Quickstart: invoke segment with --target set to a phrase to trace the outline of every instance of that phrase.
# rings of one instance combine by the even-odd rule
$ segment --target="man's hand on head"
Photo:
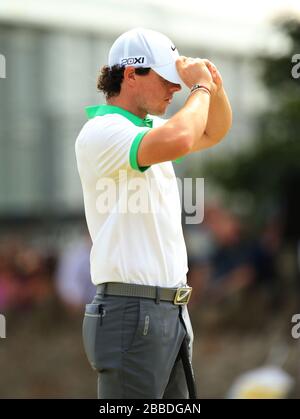
[[[207,59],[203,59],[203,60],[211,74],[213,81],[214,87],[213,85],[213,90],[215,93],[219,91],[223,86],[223,82],[222,77],[220,73],[216,67],[212,62]]]
[[[213,88],[213,79],[208,67],[204,61],[199,58],[194,58],[181,56],[177,59],[176,64],[177,70],[180,77],[187,87],[190,88],[196,84],[201,84],[211,89]]]

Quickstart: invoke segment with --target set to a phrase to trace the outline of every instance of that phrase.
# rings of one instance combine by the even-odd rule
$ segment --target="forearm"
[[[195,146],[200,140],[204,133],[207,126],[210,104],[210,98],[209,94],[202,90],[196,91],[188,97],[185,104],[182,109],[175,114],[167,123],[169,125],[177,132],[181,132],[183,138],[188,138],[189,148],[189,152],[191,152]]]
[[[194,144],[191,151],[192,152],[200,151],[200,150],[211,147],[218,143],[225,136],[229,130],[231,126],[232,120],[232,113],[230,104],[226,94],[222,87],[219,91],[212,94],[209,109],[206,126],[204,131],[202,134]]]
[[[210,141],[214,144],[220,141],[226,135],[230,128],[232,123],[232,112],[230,104],[223,86],[219,91],[212,95],[209,110],[207,124],[205,130],[205,134],[209,137]]]

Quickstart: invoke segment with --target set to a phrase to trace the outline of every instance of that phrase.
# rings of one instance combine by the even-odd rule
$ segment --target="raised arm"
[[[145,166],[160,162],[172,160],[185,155],[201,148],[201,142],[207,126],[211,95],[204,89],[196,89],[188,98],[182,108],[161,127],[152,129],[146,134],[141,142],[138,151],[137,158],[139,166]],[[177,61],[178,71],[184,83],[190,88],[196,84],[204,86],[209,90],[213,90],[214,85],[212,76],[204,60],[182,57]]]
[[[212,94],[209,109],[206,127],[204,133],[199,142],[195,143],[192,151],[197,151],[204,148],[213,146],[222,140],[228,132],[232,124],[232,112],[230,104],[224,88],[221,75],[214,64],[205,58],[204,60],[213,78],[213,83]]]

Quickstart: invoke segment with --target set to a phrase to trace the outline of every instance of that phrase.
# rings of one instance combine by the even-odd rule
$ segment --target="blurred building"
[[[185,3],[127,0],[125,8],[123,0],[46,0],[40,1],[0,0],[0,52],[6,59],[6,78],[0,79],[0,216],[2,220],[34,219],[38,217],[81,217],[83,206],[82,195],[75,162],[74,143],[82,124],[86,121],[84,106],[100,103],[103,99],[96,90],[96,78],[100,67],[105,64],[109,48],[114,39],[122,32],[136,26],[143,26],[164,32],[175,42],[181,54],[210,58],[220,69],[234,110],[234,123],[225,145],[219,144],[214,152],[230,153],[249,142],[255,129],[255,118],[260,109],[266,106],[267,98],[257,78],[258,70],[254,57],[264,52],[271,53],[280,49],[283,41],[273,33],[267,25],[244,24],[233,20],[207,17],[201,13],[201,8],[186,8]],[[186,89],[179,94],[170,108],[168,115],[172,114],[184,100],[187,93]],[[199,155],[189,156],[189,162],[197,162]],[[209,150],[203,153],[203,159],[210,154]]]

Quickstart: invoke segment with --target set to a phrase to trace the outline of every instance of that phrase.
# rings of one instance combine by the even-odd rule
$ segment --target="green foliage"
[[[294,54],[300,54],[300,22],[290,19],[275,23],[291,39],[291,50],[278,57],[259,57],[259,62],[261,66],[261,77],[271,97],[271,103],[268,111],[263,113],[258,120],[257,136],[252,143],[253,147],[236,153],[233,159],[224,158],[211,160],[204,166],[204,176],[208,178],[230,194],[247,191],[257,211],[267,203],[271,203],[280,207],[284,198],[284,191],[286,183],[291,175],[300,174],[300,78],[294,79],[291,73],[292,67],[296,64],[291,62]]]

